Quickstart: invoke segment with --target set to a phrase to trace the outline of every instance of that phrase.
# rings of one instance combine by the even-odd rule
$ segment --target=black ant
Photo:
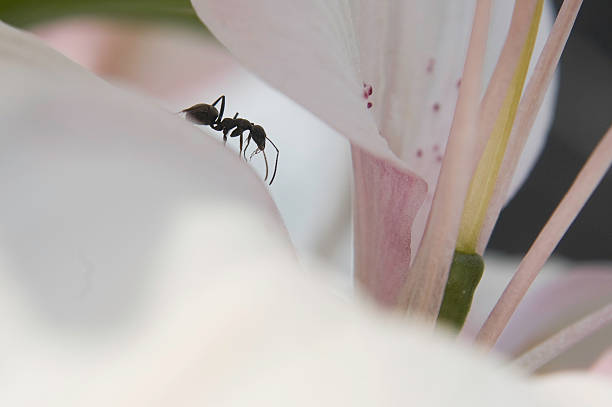
[[[265,146],[266,138],[277,151],[274,171],[271,179],[268,185],[271,185],[275,177],[277,169],[279,151],[275,144],[268,138],[263,128],[245,119],[239,118],[237,112],[233,118],[223,118],[225,103],[225,96],[223,95],[211,104],[198,104],[180,111],[186,114],[187,119],[198,125],[206,125],[217,131],[222,131],[224,144],[227,142],[228,133],[233,129],[228,137],[240,137],[240,152],[246,161],[246,150],[252,138],[258,148],[250,155],[249,159],[261,151],[264,157],[266,167],[265,182],[268,177],[268,161],[265,152]],[[246,145],[243,151],[243,133],[248,130],[249,133],[246,139]],[[214,106],[221,100],[220,111]]]

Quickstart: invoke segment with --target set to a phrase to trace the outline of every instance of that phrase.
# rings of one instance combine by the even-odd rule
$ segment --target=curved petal
[[[0,107],[3,127],[1,156],[4,197],[0,203],[0,246],[5,267],[2,271],[27,293],[37,310],[51,319],[77,324],[78,329],[122,322],[146,294],[148,281],[159,266],[157,256],[172,242],[168,234],[178,222],[185,222],[191,213],[208,213],[213,220],[205,230],[207,239],[200,242],[200,251],[209,257],[210,268],[201,272],[214,272],[216,264],[230,261],[239,254],[247,257],[266,248],[266,242],[274,240],[291,252],[289,240],[277,210],[260,178],[234,154],[175,114],[162,110],[144,99],[134,97],[109,85],[43,45],[31,36],[0,24],[0,80],[3,91]],[[261,229],[242,229],[232,221],[234,209],[237,216],[247,213],[259,218]]]

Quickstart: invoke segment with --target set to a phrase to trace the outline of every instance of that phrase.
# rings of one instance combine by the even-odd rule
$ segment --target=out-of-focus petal
[[[609,380],[592,374],[570,373],[562,373],[543,377],[536,379],[536,385],[539,392],[549,401],[556,406],[599,406],[603,407],[612,405],[612,387]]]
[[[501,336],[496,349],[504,353],[518,356],[572,323],[612,301],[612,276],[609,267],[592,267],[576,269],[569,273],[565,273],[529,292],[519,307]],[[585,339],[543,367],[540,371],[545,372],[569,369],[585,369],[592,365],[609,346],[612,335],[612,327],[607,327]]]
[[[0,399],[3,405],[90,406],[184,406],[207,405],[247,406],[359,406],[412,404],[422,406],[571,406],[548,384],[531,383],[492,359],[425,330],[410,320],[392,320],[362,306],[340,300],[328,293],[326,280],[316,281],[312,276],[296,271],[294,262],[275,253],[262,252],[250,260],[239,257],[231,264],[220,265],[219,274],[203,274],[199,271],[209,263],[196,243],[206,237],[205,226],[214,220],[210,214],[202,212],[173,228],[173,243],[160,254],[160,264],[164,267],[150,283],[151,301],[143,302],[135,318],[111,335],[104,332],[76,332],[39,323],[10,291],[11,285],[1,284],[3,309],[20,316],[10,327],[20,341],[2,342],[12,350],[3,361],[3,366],[11,366],[12,372],[3,377]],[[578,377],[574,380],[583,388],[596,389],[604,397],[611,391],[599,388],[596,380]],[[261,226],[259,219],[238,217],[249,228]]]
[[[0,25],[0,78],[3,97],[0,101],[2,131],[2,175],[6,193],[0,204],[0,245],[5,273],[27,294],[37,310],[51,320],[76,325],[75,329],[102,329],[101,325],[119,323],[131,313],[146,294],[149,280],[158,267],[157,256],[169,245],[168,234],[177,222],[185,222],[190,213],[207,213],[216,221],[206,227],[200,250],[210,259],[202,273],[213,273],[217,264],[268,249],[271,240],[290,251],[290,244],[280,217],[260,177],[218,142],[203,135],[189,123],[176,115],[153,105],[150,101],[132,96],[109,85],[43,45],[32,36]],[[260,218],[261,228],[244,231],[237,225],[231,226],[234,217],[245,213]]]

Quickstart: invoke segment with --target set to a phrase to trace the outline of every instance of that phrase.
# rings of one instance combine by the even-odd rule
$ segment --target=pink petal
[[[411,231],[413,222],[427,194],[427,184],[415,174],[405,169],[399,168],[354,145],[352,151],[355,180],[355,221],[354,225],[355,245],[355,270],[356,278],[381,304],[394,305],[408,272],[411,258]]]

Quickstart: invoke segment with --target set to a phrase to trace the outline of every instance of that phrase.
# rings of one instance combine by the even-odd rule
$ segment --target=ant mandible
[[[224,144],[227,142],[228,133],[233,129],[228,137],[240,137],[240,152],[246,160],[246,150],[252,138],[258,148],[250,155],[250,159],[257,153],[262,152],[265,160],[266,172],[264,182],[268,177],[268,162],[265,151],[265,144],[267,139],[277,151],[274,171],[271,179],[268,185],[271,185],[275,177],[277,169],[279,151],[275,144],[268,138],[263,128],[245,119],[239,118],[237,112],[233,118],[223,118],[225,106],[225,96],[223,95],[211,104],[198,104],[180,111],[186,114],[186,118],[196,124],[209,126],[216,131],[222,131]],[[246,141],[246,145],[243,151],[243,133],[248,130],[249,132]],[[215,107],[221,101],[220,111]]]

